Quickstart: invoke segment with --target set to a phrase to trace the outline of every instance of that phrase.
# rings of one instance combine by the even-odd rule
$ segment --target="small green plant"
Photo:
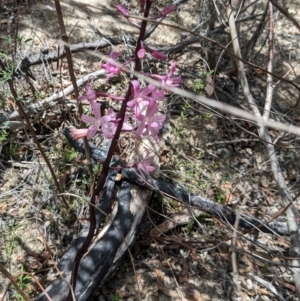
[[[215,197],[217,203],[220,204],[223,202],[224,198],[224,197],[221,193],[217,193]]]
[[[189,102],[187,101],[189,100],[185,100],[185,102],[182,107],[181,116],[183,119],[187,118],[188,114],[189,109],[190,111],[191,106]]]
[[[25,274],[21,274],[16,280],[18,285],[21,290],[28,294],[29,292],[30,294],[30,289],[29,289],[31,285],[31,278],[29,275]],[[25,299],[17,292],[16,292],[12,295],[12,299],[19,301],[23,301]],[[23,273],[24,273],[24,269],[22,265],[20,268],[20,272]]]
[[[269,267],[268,263],[263,263],[265,264],[261,267],[261,271],[263,275],[264,274],[268,273]]]
[[[17,141],[13,141],[10,143],[9,150],[9,155],[13,158],[17,156],[18,147],[18,143]]]
[[[115,301],[119,301],[120,299],[120,295],[119,297],[118,293],[115,292],[112,296],[112,300]]]
[[[93,165],[93,172],[95,175],[99,174],[100,170],[101,172],[102,164],[98,163],[97,163]],[[111,165],[115,162],[111,162],[110,165]]]
[[[4,122],[3,125],[2,129],[0,131],[0,142],[5,141],[7,138],[9,133],[8,130],[8,122]]]
[[[193,81],[193,87],[192,87],[194,92],[197,93],[201,92],[202,91],[203,91],[206,86],[206,80],[207,76],[211,75],[214,71],[215,70],[210,70],[209,72],[202,74],[202,77]]]
[[[206,112],[204,115],[204,121],[206,121],[210,120],[213,115],[212,113]]]
[[[193,219],[191,219],[188,224],[183,228],[190,233],[195,225],[196,221]]]
[[[12,79],[13,74],[16,66],[16,64],[12,64],[12,62],[10,61],[8,56],[1,52],[0,53],[0,59],[2,60],[5,67],[5,69],[4,71],[1,67],[0,72],[0,88],[2,88],[8,80]]]
[[[71,162],[78,156],[78,152],[75,149],[70,147],[62,148],[61,145],[57,145],[57,147],[55,147],[55,152],[64,160],[62,161]],[[50,154],[45,154],[48,156],[51,154],[49,153]]]
[[[17,36],[17,40],[19,44],[22,44],[23,40],[23,36],[21,36],[18,32]],[[32,38],[29,38],[25,40],[24,43],[26,43],[32,41]]]
[[[20,239],[16,234],[16,232],[17,226],[13,223],[6,226],[5,243],[5,247],[6,253],[9,259],[18,246],[18,241],[19,243]]]

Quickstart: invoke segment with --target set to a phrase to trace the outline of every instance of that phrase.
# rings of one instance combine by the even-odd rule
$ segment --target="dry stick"
[[[274,29],[273,8],[271,3],[269,1],[269,33],[268,37],[269,47],[269,55],[268,60],[267,69],[270,73],[267,74],[267,87],[265,104],[264,108],[263,117],[264,120],[268,120],[269,118],[271,108],[272,104],[272,99],[274,87],[273,86],[273,79],[271,74],[273,70],[274,47]]]
[[[74,93],[77,100],[79,96],[79,92],[77,84],[73,66],[72,55],[68,42],[68,38],[65,27],[61,8],[60,1],[61,0],[55,0],[55,5],[58,19],[62,37],[62,41],[64,42],[64,48],[65,48],[68,65],[69,73],[74,90]],[[93,171],[92,169],[90,153],[88,144],[87,137],[84,137],[84,143],[85,153],[88,163],[88,168],[91,179],[93,179]],[[80,101],[78,101],[79,115],[81,116],[83,112],[82,105]],[[81,127],[82,127],[86,126],[85,125],[81,120]],[[92,193],[93,185],[91,185],[91,192],[89,193]]]
[[[0,270],[11,282],[14,286],[15,288],[18,292],[24,299],[24,300],[29,301],[31,300],[18,285],[16,281],[12,275],[6,270],[4,266],[0,263]]]
[[[60,92],[54,94],[48,97],[42,101],[26,106],[25,110],[27,110],[25,112],[41,110],[45,111],[47,109],[57,105],[57,102],[68,95],[74,92],[74,87],[75,86],[71,85],[64,89]],[[101,77],[105,77],[106,72],[103,70],[99,70],[86,75],[77,81],[77,86],[81,86],[87,83],[90,77],[91,77],[95,79]],[[20,116],[18,111],[14,111],[8,115],[0,115],[0,124],[6,122],[7,120],[8,124],[9,128],[11,123],[13,124],[11,120],[19,118]]]
[[[232,270],[232,276],[236,291],[237,296],[233,296],[237,298],[233,298],[235,299],[241,299],[242,297],[241,282],[239,274],[238,266],[238,262],[237,258],[236,249],[238,229],[239,223],[243,209],[246,205],[247,200],[245,197],[242,203],[242,204],[236,213],[236,218],[233,230],[232,245],[231,250],[232,248],[231,256]]]
[[[57,190],[61,193],[63,192],[62,188],[60,186],[54,171],[51,164],[42,147],[31,124],[29,119],[26,113],[25,112],[20,100],[14,87],[12,79],[9,79],[8,82],[10,89],[11,92],[14,98],[16,104],[18,108],[20,115],[25,119],[26,125],[28,128],[32,136],[35,143],[39,150],[49,169]],[[61,196],[63,202],[66,208],[69,209],[69,205],[64,196]],[[2,61],[0,59],[0,69],[1,67],[4,72],[6,70],[4,65]]]
[[[300,241],[299,228],[297,222],[296,208],[291,205],[286,211],[287,222],[290,230],[290,242],[291,246],[290,251],[290,257],[295,257],[292,260],[292,270],[294,274],[294,280],[298,297],[300,297],[300,263],[298,258],[300,258]],[[235,59],[237,64],[239,77],[242,87],[244,96],[252,110],[258,122],[258,130],[259,136],[268,142],[272,142],[265,124],[268,123],[268,113],[264,113],[263,118],[260,113],[253,97],[250,91],[245,73],[243,62],[239,59]],[[288,204],[293,200],[286,186],[282,172],[279,165],[274,145],[267,142],[266,146],[270,160],[272,172],[280,194],[285,203]],[[229,3],[226,9],[229,20],[230,31],[235,55],[240,58],[241,55],[232,9]],[[271,98],[266,103],[265,109],[268,111],[270,106]],[[273,95],[270,90],[269,93],[270,97]]]

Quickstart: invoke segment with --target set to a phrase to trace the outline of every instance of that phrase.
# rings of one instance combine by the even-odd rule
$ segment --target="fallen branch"
[[[65,97],[69,95],[74,92],[73,84],[69,86],[62,91],[47,98],[42,101],[26,106],[25,111],[27,115],[31,112],[35,115],[32,120],[32,124],[40,119],[34,117],[39,115],[36,111],[41,111],[43,112],[48,109],[57,105],[58,102],[65,99]],[[15,111],[8,115],[1,114],[0,117],[0,128],[6,128],[13,129],[25,127],[22,121],[13,121],[21,117],[20,116],[19,111]],[[105,77],[105,70],[98,70],[98,71],[91,73],[76,81],[78,87],[81,87],[86,84],[89,78],[92,77],[95,79],[102,77]],[[2,124],[1,123],[6,123],[6,125]]]
[[[134,168],[125,168],[119,171],[125,179],[144,188],[148,189],[172,198],[212,215],[218,219],[229,222],[232,225],[234,225],[237,217],[235,212],[230,207],[224,206],[199,196],[197,196],[187,191],[175,184],[169,183],[157,178],[151,177],[142,178],[139,172]],[[289,235],[289,230],[287,223],[281,222],[275,220],[269,223],[247,215],[242,215],[240,218],[239,227],[249,230],[261,231],[267,233],[276,233],[279,235]],[[91,155],[93,159],[101,161],[105,160],[108,149],[108,146],[100,148],[89,142]],[[63,132],[71,145],[78,151],[84,154],[83,140],[74,141],[69,129],[65,128]],[[120,161],[114,161],[115,166],[124,165],[124,162]]]

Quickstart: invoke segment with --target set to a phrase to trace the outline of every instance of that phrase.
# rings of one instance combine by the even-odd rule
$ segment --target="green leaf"
[[[7,38],[8,44],[12,45],[10,44],[12,44],[12,40],[11,36],[8,36]]]

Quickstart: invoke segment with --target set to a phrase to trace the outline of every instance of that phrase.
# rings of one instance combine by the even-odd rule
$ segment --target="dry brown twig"
[[[18,292],[24,299],[26,301],[30,301],[30,299],[18,285],[14,277],[6,270],[4,266],[0,263],[0,272],[2,272],[11,282],[14,286],[15,288]]]
[[[31,277],[39,287],[45,294],[46,298],[50,301],[52,301],[50,297],[44,289],[37,277],[27,272],[22,272],[12,278],[8,277],[8,276],[6,273],[2,273],[10,279],[11,281],[7,286],[3,295],[0,301],[4,301],[5,300],[5,296],[11,285],[15,285],[14,286],[24,299],[25,301],[29,300],[30,301],[30,298],[27,297],[25,298],[23,294],[25,294],[26,297],[26,295],[23,291],[23,290],[18,287],[16,281],[17,278],[23,275],[27,275]],[[3,272],[3,270],[0,262],[0,270]],[[13,282],[12,280],[13,278],[14,280]],[[23,292],[23,293],[22,295],[21,292]]]
[[[68,64],[69,73],[74,90],[74,93],[77,100],[79,96],[79,90],[77,84],[73,66],[72,53],[69,46],[68,41],[69,39],[65,28],[62,11],[60,3],[60,0],[55,0],[55,5],[59,24],[61,32],[62,39],[66,53],[67,60]],[[91,162],[91,158],[88,143],[87,137],[84,137],[84,145],[86,158],[88,162],[88,168],[91,179],[94,179],[93,174],[93,172]],[[83,112],[82,104],[79,100],[78,103],[78,110],[79,116],[82,116]],[[80,119],[80,124],[83,128],[85,125]],[[91,185],[91,188],[90,195],[92,195],[93,185]]]
[[[256,117],[258,122],[258,133],[261,138],[268,142],[266,146],[270,161],[274,179],[278,188],[279,193],[285,204],[289,204],[292,200],[292,198],[285,183],[283,175],[281,170],[279,164],[274,145],[272,143],[266,124],[269,119],[269,114],[272,102],[273,89],[272,86],[272,77],[269,72],[268,80],[267,95],[263,116],[260,113],[255,100],[251,94],[246,76],[243,62],[239,59],[236,59],[236,62],[238,70],[239,79],[242,86],[244,96],[248,103],[253,113]],[[290,251],[290,256],[295,258],[292,261],[294,280],[298,297],[300,297],[300,259],[296,259],[300,257],[300,244],[299,229],[297,221],[296,209],[292,204],[286,211],[286,216],[290,231],[290,242],[291,246]],[[232,9],[229,3],[226,8],[229,24],[231,36],[233,43],[234,52],[237,58],[241,58],[241,52]],[[272,70],[273,48],[273,30],[271,25],[269,36],[269,52],[268,71]],[[270,14],[270,23],[273,23],[272,14]],[[272,4],[269,4],[269,10],[272,11]]]

